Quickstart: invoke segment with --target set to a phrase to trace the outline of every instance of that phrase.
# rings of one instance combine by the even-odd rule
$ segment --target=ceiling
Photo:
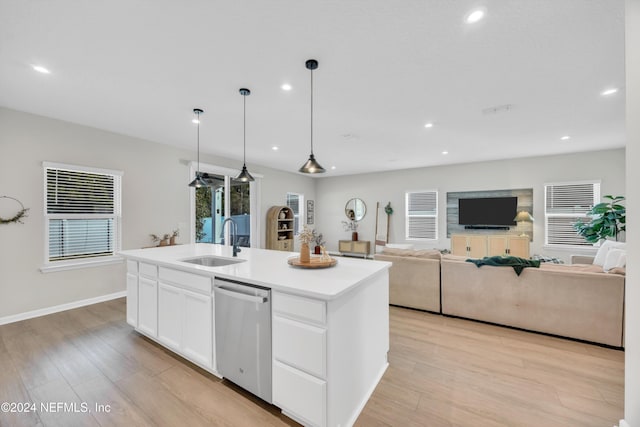
[[[192,150],[195,158],[196,126],[192,122],[194,106],[204,109],[200,128],[202,152],[228,157],[242,164],[243,100],[237,89],[247,86],[252,92],[247,99],[247,162],[295,172],[308,158],[310,127],[310,73],[303,64],[311,57],[320,61],[314,76],[314,153],[329,176],[467,162],[623,147],[625,143],[624,114],[624,0],[451,1],[441,0],[272,0],[184,0],[180,1],[114,0],[106,2],[67,0],[0,0],[0,105]],[[485,19],[468,25],[463,18],[478,5],[486,10]],[[601,96],[601,92],[610,87],[620,88],[615,95]],[[34,72],[32,65],[46,66],[51,74]],[[280,88],[285,82],[293,87],[289,92]]]

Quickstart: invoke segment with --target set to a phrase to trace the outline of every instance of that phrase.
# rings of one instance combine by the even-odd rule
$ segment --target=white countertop
[[[132,259],[199,274],[237,280],[286,292],[327,300],[334,299],[365,281],[369,278],[387,269],[392,265],[388,262],[338,257],[336,266],[322,269],[304,269],[288,265],[287,258],[298,257],[297,253],[243,247],[236,257],[247,261],[220,267],[210,267],[179,261],[188,258],[209,255],[232,258],[232,247],[201,243],[153,248],[121,251],[120,255]]]

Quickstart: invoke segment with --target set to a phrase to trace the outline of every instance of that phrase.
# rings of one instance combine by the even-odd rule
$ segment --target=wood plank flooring
[[[391,348],[389,355],[390,366],[358,420],[356,426],[481,426],[610,427],[623,417],[624,373],[624,353],[617,350],[395,307],[390,307]],[[298,424],[281,414],[278,408],[267,404],[232,384],[207,373],[138,334],[125,321],[125,300],[119,299],[0,327],[0,402],[35,402],[38,410],[24,413],[0,413],[0,426],[294,426]],[[39,402],[54,403],[52,411],[40,411]],[[96,405],[109,405],[109,412],[96,410]],[[58,402],[68,404],[67,410],[54,406]]]

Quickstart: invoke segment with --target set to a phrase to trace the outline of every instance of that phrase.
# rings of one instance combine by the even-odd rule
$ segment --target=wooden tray
[[[301,262],[299,257],[288,258],[288,264],[296,267],[303,268],[311,269],[318,268],[326,268],[334,266],[337,264],[337,259],[333,258],[329,261],[321,261],[321,257],[311,257],[309,262]]]

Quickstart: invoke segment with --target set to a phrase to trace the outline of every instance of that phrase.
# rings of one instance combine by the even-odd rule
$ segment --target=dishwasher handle
[[[219,287],[214,287],[214,292],[234,298],[249,302],[262,304],[268,302],[268,297],[251,295],[246,294],[238,292],[218,286]]]

